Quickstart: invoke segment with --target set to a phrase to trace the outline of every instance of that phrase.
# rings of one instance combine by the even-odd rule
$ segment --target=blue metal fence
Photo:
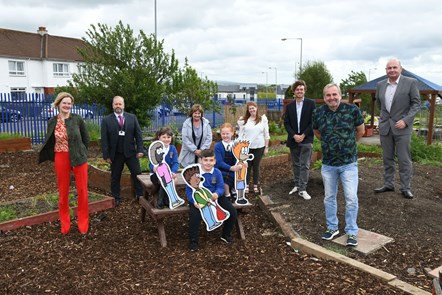
[[[51,107],[53,96],[47,96],[36,94],[23,95],[18,99],[7,94],[0,94],[0,132],[19,134],[32,139],[32,144],[42,144],[46,131],[48,119],[57,114],[57,110]],[[149,132],[154,132],[163,126],[172,126],[180,131],[183,123],[187,118],[188,115],[176,112],[164,105],[161,105],[154,110],[150,112],[151,120],[149,127],[144,127],[142,131]],[[102,118],[106,115],[104,108],[93,105],[80,105],[76,104],[72,112],[80,114],[86,119],[100,126]],[[203,116],[211,122],[212,127],[220,127],[224,122],[224,108],[222,105],[220,113],[206,111]],[[258,105],[267,105],[268,110],[281,111],[283,107],[282,101],[267,99],[269,100],[258,100]]]
[[[0,104],[0,132],[15,134],[19,134],[32,139],[32,144],[39,144],[43,143],[44,137],[46,132],[48,119],[57,114],[57,110],[51,106],[51,102],[43,101],[2,101]],[[98,124],[100,124],[105,110],[94,105],[75,105],[75,111],[86,119]]]
[[[188,115],[181,113],[171,113],[167,114],[159,109],[159,111],[150,112],[151,118],[151,123],[149,127],[145,127],[143,131],[150,132],[156,132],[160,127],[167,126],[173,126],[180,131],[184,122],[188,117]],[[213,128],[220,126],[224,123],[224,108],[221,108],[221,113],[211,112],[205,112],[204,117],[210,121]]]

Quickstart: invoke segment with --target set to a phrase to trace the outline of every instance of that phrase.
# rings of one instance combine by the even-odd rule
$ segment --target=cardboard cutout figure
[[[176,191],[175,184],[171,172],[169,165],[165,162],[164,158],[165,154],[165,148],[163,142],[159,141],[155,141],[150,144],[149,149],[149,160],[152,165],[156,168],[155,173],[160,181],[161,185],[166,192],[169,198],[169,208],[174,209],[185,203],[185,201],[179,197]]]
[[[240,165],[243,167],[239,170],[235,172],[235,188],[237,192],[237,198],[235,201],[236,204],[241,205],[249,204],[249,203],[245,196],[245,192],[247,175],[247,167],[245,163],[254,159],[254,155],[249,153],[249,140],[235,140],[232,149],[233,154],[237,161],[235,165]]]
[[[197,204],[202,218],[206,225],[207,231],[211,231],[217,228],[222,225],[223,221],[228,219],[230,217],[230,213],[224,209],[218,204],[218,200],[212,201],[212,192],[203,185],[205,179],[201,175],[202,170],[200,164],[193,164],[184,168],[182,172],[182,177],[185,182],[192,190],[192,197],[194,204]],[[189,201],[191,207],[194,205]]]

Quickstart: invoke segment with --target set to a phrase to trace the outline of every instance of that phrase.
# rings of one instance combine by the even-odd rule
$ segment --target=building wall
[[[73,73],[78,73],[78,62],[53,60],[37,60],[13,58],[0,57],[0,93],[7,93],[11,92],[11,88],[25,88],[27,93],[53,93],[53,89],[58,86],[66,86],[71,78]],[[24,68],[25,76],[15,76],[9,74],[9,61],[24,61]],[[53,71],[53,63],[63,63],[69,65],[69,77],[54,76]]]

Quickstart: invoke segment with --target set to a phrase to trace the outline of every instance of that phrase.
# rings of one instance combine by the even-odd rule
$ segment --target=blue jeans
[[[334,230],[338,230],[337,205],[337,196],[339,180],[340,179],[343,186],[345,201],[345,223],[346,221],[345,232],[349,235],[357,235],[358,231],[357,221],[358,207],[358,199],[357,195],[358,185],[358,163],[353,163],[341,166],[328,166],[323,164],[322,167],[321,172],[323,180],[325,193],[324,202],[326,217],[326,225],[328,229]]]

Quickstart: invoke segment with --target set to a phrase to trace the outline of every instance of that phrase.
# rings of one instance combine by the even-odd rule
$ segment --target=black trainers
[[[347,241],[346,245],[349,246],[357,246],[358,244],[357,240],[355,235],[348,235]]]
[[[234,241],[232,237],[230,236],[221,236],[221,240],[228,244],[233,243]]]
[[[231,199],[230,197],[231,203],[234,203],[237,198],[237,192],[236,191],[231,193]]]
[[[339,234],[339,230],[335,230],[327,229],[325,233],[322,235],[322,239],[327,240],[332,240],[335,236]]]
[[[195,241],[191,241],[190,245],[190,249],[193,253],[194,252],[199,250],[199,246],[197,242]]]

